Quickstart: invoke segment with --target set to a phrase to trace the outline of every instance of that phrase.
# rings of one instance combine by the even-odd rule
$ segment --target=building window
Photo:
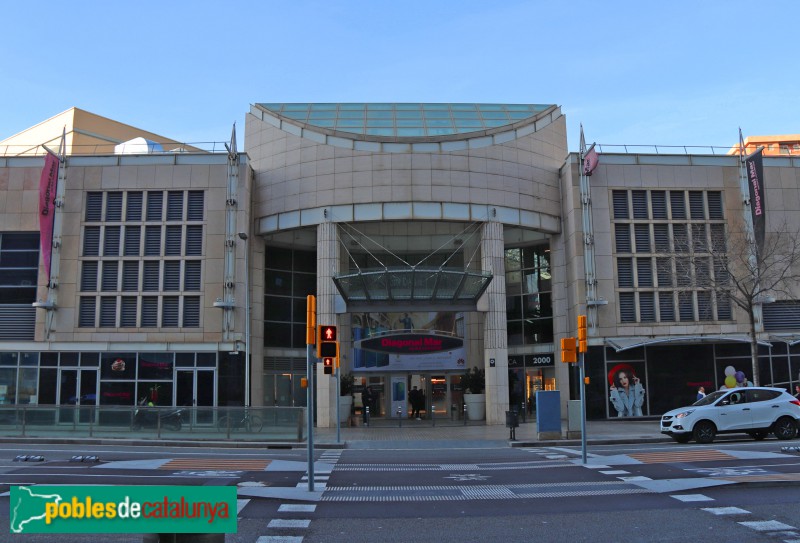
[[[732,319],[730,302],[709,290],[710,286],[725,281],[723,266],[711,264],[724,257],[726,230],[721,191],[641,190],[613,190],[612,195],[613,218],[620,322],[675,322],[676,318],[681,322],[728,320]]]
[[[267,247],[265,257],[265,294],[264,298],[265,308],[264,343],[266,347],[305,348],[306,296],[316,291],[316,253],[312,251],[304,251],[274,247]]]
[[[505,249],[507,322],[508,345],[532,345],[553,342],[552,297],[552,286],[549,244],[516,248]]]
[[[165,200],[164,191],[88,192],[84,217],[80,285],[80,292],[87,293],[100,291],[104,295],[98,299],[83,295],[80,300],[79,327],[96,327],[113,328],[154,327],[162,326],[195,328],[200,326],[200,302],[202,260],[185,260],[185,256],[203,256],[204,191],[168,191]],[[193,296],[185,296],[184,291],[191,291]],[[177,221],[183,224],[165,224]]]

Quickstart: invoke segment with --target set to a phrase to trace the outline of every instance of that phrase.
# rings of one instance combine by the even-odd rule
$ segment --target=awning
[[[336,275],[333,280],[338,290],[348,305],[348,310],[357,305],[382,304],[390,305],[399,303],[450,306],[462,306],[463,311],[476,305],[478,299],[488,286],[492,278],[492,274],[478,271],[470,271],[458,268],[442,268],[404,267],[361,270],[355,273]]]
[[[770,334],[769,338],[773,341],[786,342],[789,346],[793,346],[800,343],[800,334],[794,333],[788,333],[784,334]]]
[[[635,337],[605,338],[605,344],[613,348],[618,352],[648,345],[668,343],[686,343],[690,344],[720,342],[727,342],[750,343],[750,337],[745,334],[727,334],[723,335],[697,336],[671,336],[649,337]],[[771,343],[765,340],[758,340],[759,345],[771,347]]]

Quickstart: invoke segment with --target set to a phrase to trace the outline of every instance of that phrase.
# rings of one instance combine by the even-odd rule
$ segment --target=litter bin
[[[515,440],[515,430],[519,425],[519,416],[517,412],[512,410],[513,411],[506,411],[506,427],[510,429],[510,440]]]

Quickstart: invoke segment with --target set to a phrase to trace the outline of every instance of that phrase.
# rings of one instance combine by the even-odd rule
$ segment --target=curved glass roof
[[[363,135],[398,138],[454,135],[487,130],[515,123],[534,116],[552,107],[552,105],[528,104],[395,103],[259,103],[258,106],[298,122],[331,130]]]

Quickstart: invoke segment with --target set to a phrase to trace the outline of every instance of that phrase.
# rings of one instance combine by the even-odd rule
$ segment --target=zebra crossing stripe
[[[671,495],[669,496],[682,502],[689,502],[710,501],[714,501],[714,499],[701,494],[689,494],[685,495]]]
[[[305,513],[309,512],[313,512],[317,509],[315,504],[281,504],[278,509],[278,512],[284,513],[285,512],[301,512]]]
[[[763,532],[770,531],[782,531],[795,530],[795,527],[777,521],[771,520],[769,521],[759,521],[739,522],[739,524],[757,531]]]
[[[303,536],[260,536],[256,541],[256,543],[302,543],[303,539]]]
[[[309,519],[273,519],[268,523],[267,528],[308,528],[310,524],[311,520]]]
[[[679,451],[659,452],[641,453],[627,454],[631,458],[646,464],[655,463],[668,463],[693,462],[719,460],[736,460],[736,457],[718,450],[696,450],[692,451]]]
[[[729,515],[746,514],[750,514],[750,512],[746,510],[736,507],[719,507],[715,508],[705,508],[701,509],[714,515]]]

